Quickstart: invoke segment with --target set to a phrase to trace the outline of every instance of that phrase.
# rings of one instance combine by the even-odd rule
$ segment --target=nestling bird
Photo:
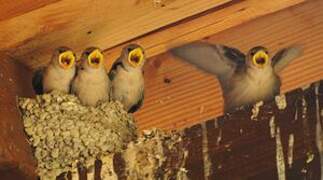
[[[302,54],[301,48],[294,46],[283,49],[277,52],[271,59],[268,50],[264,47],[260,46],[250,49],[247,55],[244,54],[237,49],[217,44],[211,44],[203,42],[194,42],[175,48],[171,49],[171,53],[175,56],[183,59],[201,69],[216,76],[219,80],[223,91],[224,99],[225,111],[228,111],[234,108],[254,103],[262,100],[266,101],[271,99],[276,95],[280,93],[280,88],[281,82],[278,73],[293,60]]]
[[[111,99],[120,101],[123,105],[125,110],[131,113],[135,112],[142,106],[144,98],[144,83],[143,70],[143,66],[145,62],[145,56],[144,51],[142,47],[136,44],[131,44],[125,47],[124,47],[122,51],[120,56],[113,65],[111,70],[109,74],[112,84],[111,93]]]
[[[100,49],[95,47],[90,47],[83,51],[77,71],[77,75],[72,83],[72,93],[79,97],[80,101],[85,105],[95,106],[99,101],[105,101],[109,100],[110,85],[110,81],[107,74],[104,64],[104,57]]]
[[[35,72],[32,79],[32,83],[35,93],[38,94],[48,93],[54,90],[63,91],[61,92],[70,93],[70,89],[71,83],[75,75],[76,69],[75,62],[76,56],[70,48],[66,47],[60,47],[55,50],[53,54],[50,62],[48,66],[40,69]]]

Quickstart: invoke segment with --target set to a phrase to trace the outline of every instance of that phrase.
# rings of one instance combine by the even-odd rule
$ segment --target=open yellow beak
[[[129,64],[133,67],[138,67],[142,62],[144,58],[144,56],[143,52],[141,48],[137,48],[133,50],[129,53],[128,58],[128,60]]]
[[[64,69],[68,69],[72,67],[74,65],[75,61],[75,57],[73,52],[71,51],[66,51],[60,54],[59,55],[59,65]]]
[[[89,54],[88,59],[88,64],[93,68],[99,68],[101,63],[103,62],[103,54],[97,49],[95,50]]]
[[[269,58],[268,54],[264,51],[260,50],[262,51],[258,51],[253,57],[252,60],[254,65],[260,68],[264,68],[268,63],[269,62]]]

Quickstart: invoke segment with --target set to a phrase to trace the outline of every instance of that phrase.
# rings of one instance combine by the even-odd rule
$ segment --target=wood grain
[[[19,59],[29,66],[36,67],[46,64],[54,48],[64,45],[72,48],[79,52],[89,46],[97,46],[103,49],[107,49],[116,45],[178,21],[185,18],[202,12],[230,1],[231,0],[202,0],[198,1],[192,0],[174,0],[176,1],[163,0],[160,5],[156,6],[153,0],[130,0],[126,1],[84,0],[63,0],[52,3],[48,1],[43,2],[37,1],[30,4],[25,0],[17,8],[13,8],[12,2],[4,2],[1,4],[6,10],[3,18],[8,17],[0,22],[0,50],[4,51],[15,59]]]
[[[187,127],[200,122],[217,117],[222,114],[223,102],[221,91],[218,81],[212,76],[196,69],[190,65],[181,61],[175,59],[166,53],[153,58],[146,64],[145,71],[146,92],[144,106],[139,112],[135,114],[137,122],[141,129],[145,129],[153,127],[157,127],[165,129],[173,129]],[[304,46],[304,55],[300,58],[293,62],[280,74],[283,82],[281,90],[285,92],[318,80],[323,79],[323,58],[322,54],[323,44],[323,1],[317,0],[312,0],[303,4],[266,16],[214,35],[208,37],[203,40],[213,43],[221,43],[236,47],[245,52],[250,48],[257,45],[263,45],[269,48],[272,54],[281,48],[294,44],[298,44]]]
[[[263,179],[267,180],[278,179],[278,168],[282,168],[281,175],[285,176],[287,180],[303,179],[320,180],[322,177],[320,160],[322,153],[318,147],[317,141],[323,135],[315,132],[322,130],[319,122],[322,117],[318,116],[321,106],[317,106],[316,102],[323,102],[323,94],[314,92],[320,88],[319,92],[323,92],[322,85],[323,81],[321,81],[321,86],[316,84],[305,90],[298,89],[286,94],[286,101],[287,105],[285,109],[278,109],[275,102],[269,102],[260,107],[256,121],[251,119],[252,112],[251,108],[247,108],[229,113],[214,120],[210,120],[200,124],[185,129],[185,137],[189,140],[188,157],[186,164],[187,174],[189,179],[231,179],[235,180],[246,179]],[[207,163],[201,161],[207,154],[211,162]],[[202,139],[204,139],[203,134],[207,134],[207,142],[201,146]],[[283,159],[277,159],[278,149],[282,149],[281,155]],[[289,145],[291,135],[294,137],[292,145]],[[208,167],[210,173],[205,174],[205,167]],[[278,160],[285,166],[277,166]],[[313,159],[308,159],[309,155],[313,155]],[[271,135],[271,131],[277,132]],[[277,137],[281,143],[277,143]],[[288,160],[292,156],[292,161]],[[293,155],[289,154],[292,150]]]
[[[227,29],[244,23],[261,16],[266,15],[305,1],[303,0],[278,0],[262,1],[260,4],[258,0],[246,0],[242,1],[234,1],[212,9],[206,12],[201,14],[163,28],[163,29],[135,39],[129,42],[120,45],[106,51],[106,55],[111,61],[107,61],[107,67],[109,68],[114,60],[120,55],[120,49],[128,43],[132,43],[132,42],[141,44],[145,48],[148,57],[154,56],[166,51],[172,47],[209,36]]]

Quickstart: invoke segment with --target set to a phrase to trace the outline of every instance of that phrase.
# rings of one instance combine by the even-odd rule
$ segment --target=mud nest
[[[72,172],[76,170],[79,163],[87,165],[97,159],[110,153],[116,153],[120,152],[126,147],[128,143],[136,138],[136,129],[132,115],[124,111],[122,105],[118,102],[104,102],[100,103],[95,107],[83,106],[75,96],[58,92],[51,92],[53,93],[36,96],[36,98],[18,98],[18,104],[21,111],[24,125],[30,143],[34,149],[34,155],[38,162],[37,168],[37,172],[41,179],[52,179],[64,172],[70,171]]]

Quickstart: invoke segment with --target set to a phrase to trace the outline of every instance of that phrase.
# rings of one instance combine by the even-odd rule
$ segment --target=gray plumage
[[[205,43],[203,42],[195,42],[171,49],[172,54],[188,62],[205,71],[214,75],[219,79],[223,92],[225,107],[225,111],[231,110],[233,108],[254,103],[263,100],[268,100],[280,93],[280,86],[281,84],[279,76],[277,74],[293,60],[302,54],[300,47],[291,47],[280,50],[274,57],[270,58],[267,49],[260,46],[250,49],[247,55],[244,54],[237,49],[222,45]]]
[[[63,91],[61,92],[70,93],[70,89],[71,83],[75,75],[76,70],[75,63],[76,58],[74,53],[72,52],[70,48],[64,47],[58,47],[54,52],[49,65],[44,68],[36,70],[32,79],[32,83],[35,93],[38,94],[48,93],[54,90]]]
[[[85,105],[96,106],[99,101],[105,101],[109,100],[110,86],[110,82],[105,69],[103,55],[100,49],[94,47],[90,47],[83,51],[81,58],[81,62],[77,70],[77,75],[74,80],[72,84],[72,93],[79,97],[80,101]]]
[[[145,61],[145,57],[144,52],[142,47],[136,44],[131,44],[125,47],[124,47],[122,51],[120,56],[113,65],[109,74],[112,83],[111,94],[111,99],[120,101],[123,105],[125,110],[131,113],[135,112],[142,106],[144,98],[144,87],[143,66]]]

